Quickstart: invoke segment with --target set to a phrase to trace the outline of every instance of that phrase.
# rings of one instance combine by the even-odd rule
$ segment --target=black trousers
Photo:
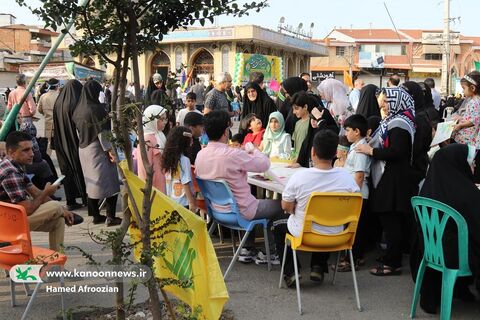
[[[107,217],[111,218],[115,217],[116,211],[116,206],[118,195],[114,195],[106,199],[106,211]],[[99,204],[100,199],[96,199],[88,198],[88,215],[91,216],[98,216],[100,215]]]
[[[387,250],[386,254],[384,258],[384,264],[393,268],[397,268],[401,267],[402,263],[402,253],[404,245],[404,240],[409,240],[404,238],[404,234],[403,230],[405,225],[403,219],[405,214],[398,212],[386,212],[379,214],[380,221],[384,230],[387,243]]]
[[[285,234],[289,233],[288,228],[286,223],[275,224],[274,230],[274,234],[277,252],[279,255],[281,261],[283,261],[283,256],[285,245]],[[319,252],[313,252],[311,258],[311,268],[316,267],[320,267],[323,272],[328,272],[328,267],[327,262],[330,255],[329,253]],[[293,251],[289,246],[287,249],[284,270],[284,275],[289,276],[294,274],[294,270]],[[299,269],[301,265],[298,263]]]

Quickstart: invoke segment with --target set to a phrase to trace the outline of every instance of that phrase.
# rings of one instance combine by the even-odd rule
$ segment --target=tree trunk
[[[153,260],[151,251],[150,226],[150,216],[152,201],[151,197],[153,180],[153,168],[148,161],[143,129],[142,113],[140,109],[136,115],[138,131],[139,147],[141,153],[141,157],[146,171],[146,181],[144,191],[144,197],[142,207],[143,224],[141,227],[141,237],[143,248],[143,263],[149,267],[154,273]],[[137,100],[140,101],[140,80],[138,64],[138,51],[136,39],[137,29],[135,13],[131,7],[126,11],[129,18],[129,43],[131,51],[131,55],[136,95]],[[153,319],[162,319],[160,301],[158,293],[158,288],[155,276],[149,279],[147,283],[150,299],[150,309]]]

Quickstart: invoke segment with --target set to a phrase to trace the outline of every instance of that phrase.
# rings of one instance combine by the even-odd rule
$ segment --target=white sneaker
[[[255,258],[255,264],[259,265],[268,263],[268,258],[266,254],[261,251],[260,250]],[[274,265],[280,265],[281,263],[281,262],[278,255],[276,254],[271,254],[270,256],[271,264]]]
[[[250,263],[254,261],[256,254],[255,250],[253,249],[250,250],[246,248],[242,248],[238,257],[238,261],[244,263]]]

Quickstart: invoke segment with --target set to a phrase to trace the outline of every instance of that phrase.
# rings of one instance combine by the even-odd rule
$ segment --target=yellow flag
[[[353,82],[352,78],[347,70],[344,70],[343,72],[344,80],[344,84],[350,88],[353,88]]]
[[[193,311],[198,313],[200,319],[215,320],[220,318],[224,305],[229,297],[215,251],[203,220],[159,191],[155,189],[156,193],[153,201],[150,220],[156,222],[151,226],[152,232],[152,244],[166,247],[160,257],[155,257],[154,264],[154,273],[157,278],[169,278],[182,281],[192,278],[192,282],[186,281],[185,287],[174,285],[165,286],[164,289],[189,305]],[[129,171],[125,160],[120,165],[133,195],[137,208],[142,208],[143,194],[140,189],[144,188],[145,182]],[[134,252],[135,258],[139,261],[142,250],[140,238],[140,230],[136,227],[130,227],[130,234],[132,243],[136,243]],[[161,227],[168,219],[179,217],[178,222],[165,229]],[[133,213],[132,203],[128,204]],[[131,219],[135,220],[133,214]],[[159,238],[163,233],[164,237]]]

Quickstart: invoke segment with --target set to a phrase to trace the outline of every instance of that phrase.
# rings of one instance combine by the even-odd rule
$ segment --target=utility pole
[[[450,47],[450,0],[444,0],[444,19],[443,40],[444,42],[442,60],[441,86],[441,93],[444,95],[448,95],[450,90],[449,81],[449,77]]]

